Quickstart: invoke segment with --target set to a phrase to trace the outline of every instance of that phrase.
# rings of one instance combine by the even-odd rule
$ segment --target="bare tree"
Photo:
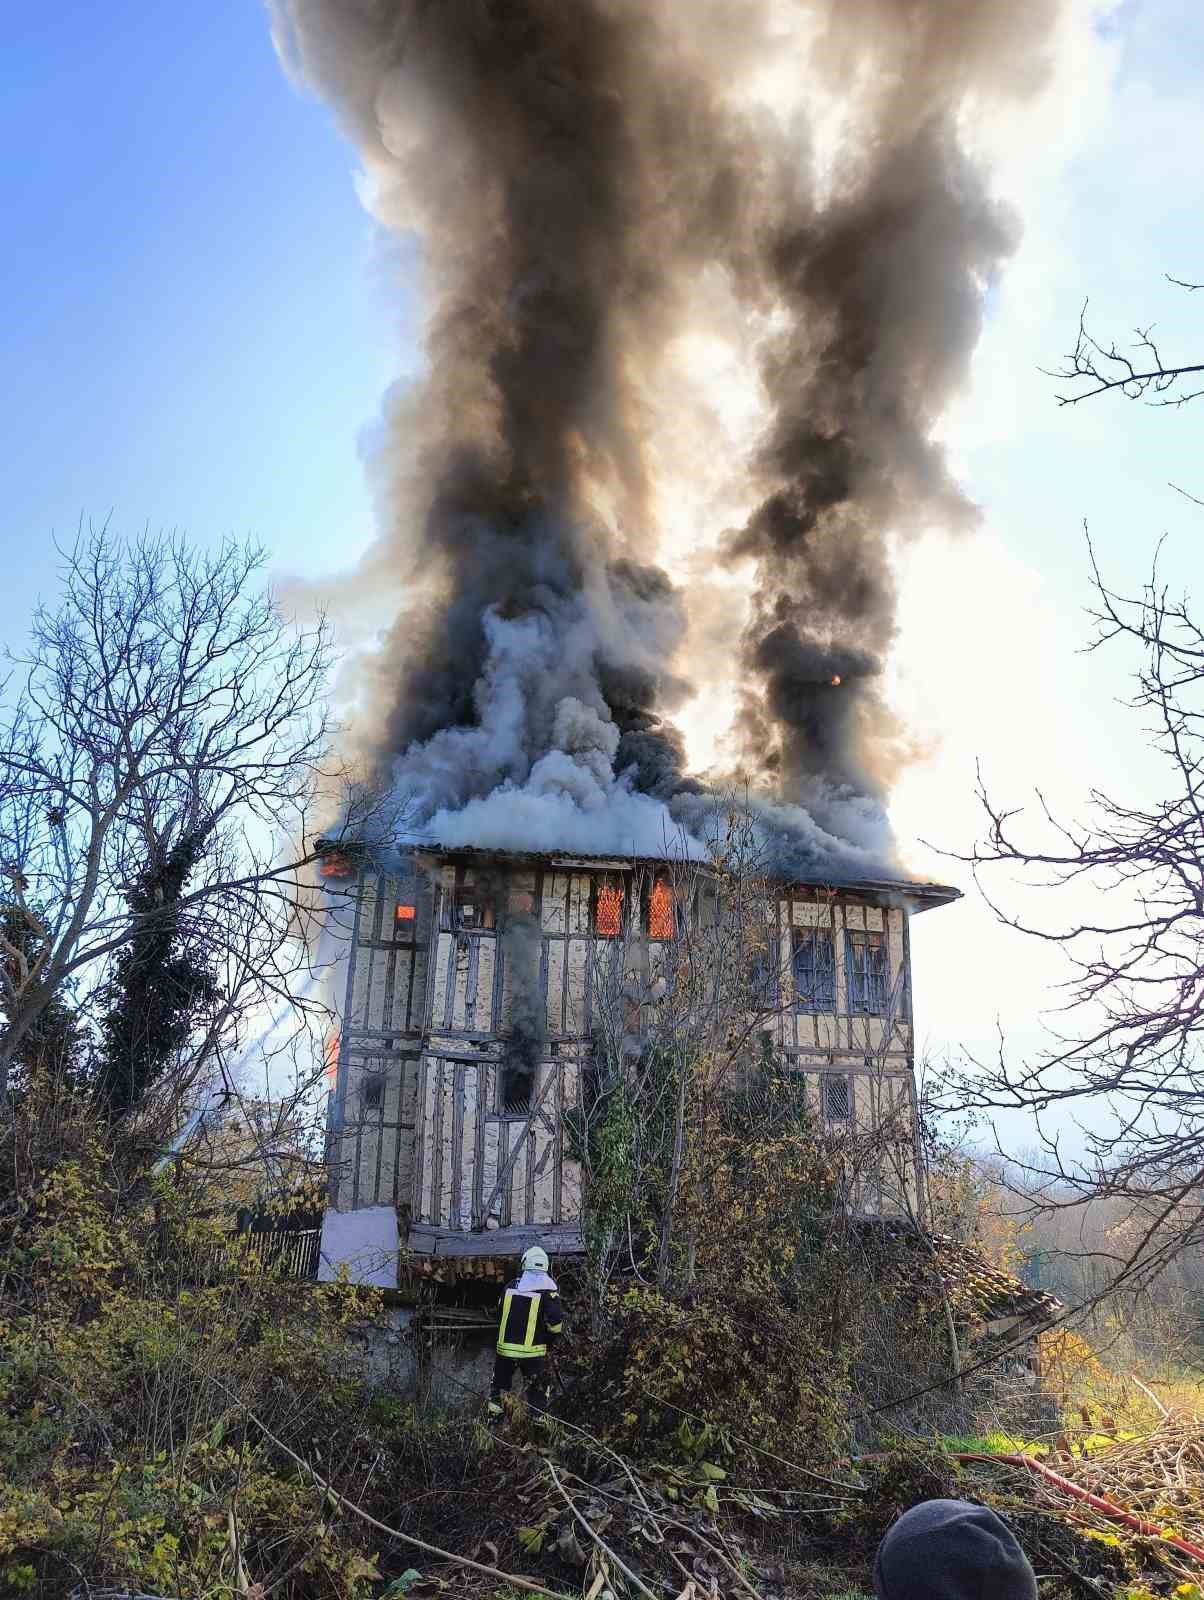
[[[974,1062],[955,1075],[957,1104],[978,1110],[1020,1109],[1040,1118],[1052,1110],[1078,1119],[1085,1155],[1070,1158],[1056,1132],[1042,1135],[1041,1155],[1024,1162],[1026,1195],[1033,1212],[1082,1207],[1086,1200],[1111,1200],[1119,1213],[1088,1249],[1115,1288],[1132,1287],[1163,1270],[1169,1260],[1204,1243],[1204,1211],[1197,1200],[1204,1175],[1204,673],[1204,632],[1186,595],[1174,594],[1156,569],[1140,591],[1127,595],[1106,583],[1092,553],[1094,650],[1128,646],[1138,657],[1130,709],[1143,720],[1161,779],[1148,805],[1093,789],[1084,821],[1064,822],[1038,796],[1036,819],[999,805],[979,782],[988,824],[986,837],[968,859],[994,913],[1009,926],[1064,952],[1070,964],[1064,1022],[1036,1058],[1014,1062],[1004,1047],[993,1062]],[[1054,889],[1076,885],[1093,893],[1094,915],[1056,919],[1038,922],[1009,912],[983,887],[991,869],[1019,870],[1021,881]]]
[[[93,1089],[116,1115],[133,1110],[157,1086],[169,1086],[172,1113],[193,1086],[222,1078],[251,1028],[285,1005],[302,1021],[317,1017],[321,999],[303,983],[312,974],[318,930],[310,838],[316,834],[331,733],[323,696],[331,652],[326,623],[298,630],[281,615],[261,580],[263,551],[228,541],[212,554],[197,554],[177,537],[120,541],[106,529],[86,534],[65,554],[61,603],[34,612],[28,649],[10,657],[6,715],[0,725],[0,896],[0,1095],[53,1007],[67,1004],[92,1022]]]
[[[1048,373],[1069,385],[1057,398],[1062,405],[1072,405],[1105,393],[1120,393],[1126,398],[1164,407],[1178,407],[1189,403],[1204,393],[1204,387],[1194,383],[1204,372],[1204,363],[1181,362],[1165,356],[1151,325],[1134,329],[1128,354],[1114,339],[1101,340],[1089,331],[1086,321],[1088,303],[1084,301],[1074,346],[1060,366]],[[1168,281],[1192,293],[1204,286],[1169,277]]]
[[[832,1172],[832,1205],[823,1207],[822,1229],[831,1233],[868,1189],[907,1190],[918,1203],[912,1102],[885,1068],[902,977],[887,1008],[877,1079],[869,1084],[874,1117],[835,1131],[782,1052],[779,1019],[807,1000],[781,943],[777,921],[778,888],[767,872],[764,841],[747,809],[732,801],[714,809],[707,863],[685,858],[634,872],[633,905],[621,933],[601,950],[591,974],[595,1042],[577,1141],[585,1178],[585,1222],[591,1286],[601,1295],[615,1273],[636,1273],[670,1292],[693,1283],[697,1264],[716,1243],[700,1236],[698,1198],[728,1179],[734,1145],[755,1143],[797,1157],[794,1140],[823,1151],[814,1164]]]

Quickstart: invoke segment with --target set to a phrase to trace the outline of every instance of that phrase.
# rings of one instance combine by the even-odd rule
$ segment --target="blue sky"
[[[361,449],[387,387],[416,365],[413,245],[386,237],[359,205],[354,158],[324,109],[288,83],[273,53],[266,18],[253,0],[211,0],[204,6],[61,0],[10,15],[0,73],[0,139],[8,157],[0,244],[6,317],[0,367],[5,405],[0,639],[19,646],[32,601],[53,589],[52,534],[70,537],[80,517],[187,530],[199,542],[250,533],[267,544],[278,572],[320,578],[346,568],[372,537],[373,507]],[[977,825],[971,797],[976,759],[1010,799],[1039,782],[1073,810],[1091,782],[1137,792],[1152,779],[1142,743],[1116,710],[1125,680],[1117,665],[1076,654],[1085,636],[1084,518],[1117,582],[1141,577],[1156,538],[1168,533],[1167,568],[1181,585],[1201,589],[1200,512],[1166,488],[1168,478],[1204,497],[1201,408],[1159,413],[1108,400],[1061,411],[1040,368],[1069,345],[1084,295],[1101,330],[1157,320],[1171,350],[1204,351],[1204,304],[1163,283],[1162,272],[1204,280],[1204,108],[1204,9],[1194,0],[1128,1],[1091,15],[1091,0],[1071,0],[1080,24],[1067,34],[1055,79],[1039,110],[992,134],[1004,189],[1023,216],[1025,239],[994,296],[971,387],[946,424],[953,455],[984,512],[982,533],[954,548],[936,537],[904,557],[899,693],[926,754],[901,782],[896,817],[916,859],[965,882],[965,874],[924,856],[918,837],[964,848]],[[915,946],[925,1032],[935,1051],[961,1041],[989,1048],[997,1016],[1019,1040],[1028,1039],[1050,975],[1048,957],[999,932],[974,904],[923,918]]]
[[[102,8],[65,0],[13,13],[0,72],[0,139],[9,155],[0,243],[6,316],[1,361],[6,402],[3,539],[21,558],[0,600],[0,625],[9,637],[34,591],[47,585],[50,534],[70,534],[81,515],[113,515],[118,526],[184,527],[200,540],[249,531],[266,542],[282,563],[312,570],[341,563],[367,537],[371,512],[356,442],[398,366],[406,304],[385,291],[385,263],[351,183],[352,161],[321,109],[298,96],[278,69],[263,12],[248,0],[212,0],[202,8],[121,0]]]

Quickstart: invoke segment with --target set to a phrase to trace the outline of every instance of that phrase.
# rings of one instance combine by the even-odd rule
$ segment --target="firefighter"
[[[528,1398],[540,1410],[547,1410],[547,1348],[562,1332],[562,1313],[557,1284],[549,1273],[549,1257],[542,1247],[532,1246],[521,1256],[521,1273],[503,1292],[497,1338],[495,1365],[488,1412],[492,1420],[502,1415],[501,1396],[510,1390],[516,1372],[522,1374]]]

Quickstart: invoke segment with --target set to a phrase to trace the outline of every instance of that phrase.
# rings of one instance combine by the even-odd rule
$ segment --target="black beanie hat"
[[[879,1600],[1036,1600],[1037,1588],[1034,1572],[1011,1530],[989,1508],[959,1500],[937,1499],[921,1503],[902,1514],[889,1529],[878,1550],[874,1568],[874,1587]]]

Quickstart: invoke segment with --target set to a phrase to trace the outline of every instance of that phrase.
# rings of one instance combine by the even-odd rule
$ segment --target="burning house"
[[[918,1184],[912,1138],[910,919],[954,892],[905,880],[887,817],[890,786],[911,747],[888,697],[900,551],[922,534],[970,530],[978,516],[944,455],[939,424],[968,373],[987,294],[1016,238],[974,136],[994,112],[1021,104],[1041,85],[1058,0],[746,0],[651,6],[644,0],[270,0],[277,45],[291,72],[326,99],[357,152],[361,194],[380,225],[420,245],[426,362],[388,396],[373,444],[380,527],[358,570],[323,590],[323,602],[351,619],[349,752],[407,817],[347,856],[348,966],[331,1128],[335,1185],[323,1243],[328,1263],[376,1255],[386,1282],[400,1252],[501,1251],[535,1232],[563,1250],[577,1244],[582,1195],[563,1127],[596,1057],[593,985],[623,947],[640,946],[648,970],[701,908],[675,889],[673,860],[711,870],[705,834],[716,788],[744,793],[767,860],[760,963],[776,988],[761,1031],[824,1121],[875,1128],[902,1122],[893,1175],[867,1179],[849,1204],[879,1214],[904,1211]],[[399,855],[402,834],[427,842]]]
[[[381,862],[372,851],[339,854],[327,870],[341,874],[352,906],[345,995],[330,1116],[331,1206],[324,1247],[328,1272],[342,1263],[377,1282],[394,1282],[399,1249],[418,1256],[514,1256],[535,1240],[560,1253],[581,1249],[582,1174],[569,1146],[568,1124],[589,1086],[609,974],[616,964],[647,975],[643,993],[654,995],[687,921],[697,929],[723,910],[721,876],[707,868],[650,860],[423,846]],[[755,939],[742,938],[747,967],[745,994],[759,1048],[770,1049],[779,1071],[796,1081],[816,1121],[876,1152],[850,1184],[848,1204],[857,1214],[906,1220],[919,1215],[921,1182],[915,1147],[910,918],[956,898],[958,891],[932,884],[865,880],[838,888],[785,880],[759,886]],[[639,1017],[624,1019],[638,1045]]]

